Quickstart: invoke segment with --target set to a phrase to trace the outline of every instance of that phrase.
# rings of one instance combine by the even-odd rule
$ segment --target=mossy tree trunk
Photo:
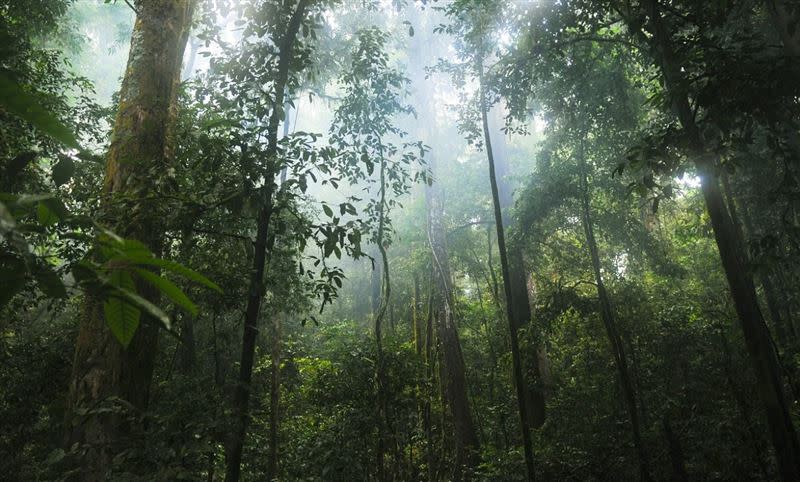
[[[120,92],[120,101],[113,128],[111,146],[107,153],[102,222],[121,236],[141,241],[157,255],[162,251],[164,228],[160,196],[170,189],[169,165],[172,159],[171,136],[179,78],[184,50],[196,0],[141,0],[136,2],[137,16],[131,40],[130,53]],[[88,293],[82,311],[67,402],[66,441],[69,447],[78,444],[85,452],[82,461],[81,476],[84,481],[103,480],[118,447],[117,442],[127,428],[122,416],[98,413],[91,411],[108,401],[122,400],[124,405],[139,410],[147,408],[158,340],[156,324],[143,320],[128,348],[124,349],[106,326],[100,299]],[[140,295],[153,302],[158,295],[151,287],[137,286]]]

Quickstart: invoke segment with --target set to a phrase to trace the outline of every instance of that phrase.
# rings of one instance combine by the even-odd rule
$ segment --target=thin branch
[[[125,4],[133,10],[139,17],[140,13],[133,4],[131,4],[129,0],[124,0]]]

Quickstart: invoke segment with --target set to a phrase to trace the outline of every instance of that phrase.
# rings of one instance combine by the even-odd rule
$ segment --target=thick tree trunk
[[[582,138],[579,142],[578,157],[580,176],[582,216],[586,242],[589,252],[599,300],[601,317],[607,334],[618,373],[624,399],[627,409],[633,438],[639,462],[640,479],[644,481],[652,480],[649,469],[649,462],[646,449],[643,444],[635,391],[633,385],[623,342],[613,312],[609,296],[604,285],[602,274],[598,247],[595,238],[590,206],[590,198],[586,164]]]
[[[275,106],[282,106],[289,77],[289,70],[296,38],[308,6],[311,0],[299,0],[294,10],[280,43],[278,69],[275,85],[273,110],[268,123],[267,169],[261,207],[257,221],[258,225],[254,248],[255,252],[245,315],[239,379],[234,391],[233,408],[234,417],[231,438],[226,451],[226,482],[237,482],[240,476],[241,462],[247,427],[249,401],[256,340],[258,331],[257,326],[261,303],[264,293],[265,270],[268,247],[268,237],[273,209],[278,148],[278,131],[281,119],[279,110]]]
[[[451,282],[451,275],[442,216],[444,206],[439,186],[428,186],[426,190],[426,199],[428,206],[428,235],[433,258],[434,294],[434,310],[436,314],[436,327],[443,351],[444,373],[443,382],[454,425],[455,466],[452,480],[465,480],[471,478],[472,471],[477,467],[479,454],[479,444],[469,402],[463,357],[455,320]],[[435,162],[432,156],[428,163],[435,171]]]
[[[663,78],[675,112],[686,135],[695,158],[695,163],[701,177],[701,188],[737,314],[741,325],[757,383],[757,391],[765,408],[768,424],[782,479],[786,481],[800,480],[800,444],[788,409],[778,363],[763,316],[759,308],[753,279],[746,266],[740,249],[741,243],[737,236],[723,199],[714,170],[714,166],[707,153],[689,101],[686,82],[676,60],[671,38],[664,26],[658,0],[644,0],[643,5],[650,20],[649,26],[654,54],[662,72]]]
[[[137,2],[138,13],[132,37],[128,62],[120,93],[120,104],[115,120],[110,148],[107,157],[104,186],[107,217],[104,222],[120,235],[141,241],[157,254],[161,252],[164,232],[158,201],[144,201],[159,196],[160,184],[153,181],[153,173],[166,173],[171,153],[169,135],[175,112],[174,106],[186,38],[195,4],[194,0],[144,0]],[[102,300],[90,294],[85,299],[76,346],[67,406],[66,446],[77,444],[86,448],[81,475],[83,481],[104,480],[120,436],[125,429],[122,417],[90,412],[106,400],[118,397],[137,409],[144,410],[148,403],[158,337],[157,323],[142,322],[127,350],[123,348],[112,335],[103,317]],[[150,301],[157,301],[157,291],[148,286],[137,286],[138,293]]]
[[[535,472],[530,424],[528,388],[523,372],[523,364],[519,346],[518,333],[520,322],[513,296],[516,290],[512,286],[514,281],[511,277],[508,254],[505,238],[495,162],[493,154],[484,89],[483,54],[479,54],[477,67],[479,75],[479,99],[485,147],[488,161],[495,220],[506,304],[507,317],[509,322],[514,384],[516,388],[526,467],[527,480],[531,481],[535,479]],[[524,298],[527,300],[527,291]]]

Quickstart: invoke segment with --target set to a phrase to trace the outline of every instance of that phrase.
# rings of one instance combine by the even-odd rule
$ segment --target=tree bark
[[[280,111],[277,107],[283,105],[295,41],[310,0],[299,0],[294,10],[280,42],[278,68],[274,91],[275,97],[268,125],[267,167],[262,205],[259,211],[257,232],[254,247],[255,252],[245,315],[239,379],[234,391],[233,408],[234,417],[231,438],[226,451],[226,482],[236,482],[240,479],[241,462],[247,427],[249,401],[255,348],[258,330],[257,326],[260,307],[264,292],[264,280],[271,217],[273,212],[278,149],[278,131],[281,119]]]
[[[515,291],[513,287],[506,244],[495,163],[493,155],[484,87],[484,79],[483,52],[478,54],[477,66],[479,79],[479,104],[486,152],[488,161],[499,252],[502,272],[507,315],[509,322],[514,384],[516,389],[522,436],[527,479],[531,481],[535,480],[535,472],[530,425],[528,397],[528,389],[523,372],[523,365],[518,341],[519,320],[513,297]]]
[[[120,102],[113,129],[111,145],[107,154],[103,206],[106,212],[105,223],[119,235],[141,241],[158,256],[162,249],[164,230],[159,202],[146,200],[157,197],[162,184],[153,182],[153,173],[166,173],[171,159],[170,135],[174,121],[177,90],[183,54],[195,4],[195,0],[143,0],[138,2],[138,12],[131,40],[130,54],[120,92]],[[116,397],[138,410],[147,409],[158,341],[157,322],[143,320],[128,348],[124,349],[112,335],[105,322],[101,298],[89,293],[84,302],[75,352],[67,404],[66,443],[69,448],[75,444],[86,449],[80,478],[88,481],[103,480],[117,450],[120,436],[127,430],[121,416],[93,413],[91,409]],[[149,286],[136,284],[139,294],[149,301],[157,301],[158,291]],[[85,417],[77,415],[89,409]]]
[[[705,147],[689,101],[687,85],[675,56],[671,38],[663,23],[658,0],[642,0],[649,19],[649,27],[654,56],[661,70],[666,89],[672,101],[672,106],[681,124],[695,158],[694,162],[701,177],[701,189],[709,215],[723,266],[740,323],[756,378],[758,394],[764,406],[781,477],[785,481],[800,480],[800,446],[788,408],[780,375],[778,363],[763,316],[759,308],[753,280],[745,265],[743,253],[740,252],[741,241],[737,237],[715,175],[713,162],[705,151]]]
[[[632,434],[639,462],[640,480],[647,481],[653,480],[650,474],[647,452],[642,440],[639,416],[636,400],[636,395],[633,385],[623,342],[613,312],[609,296],[604,285],[601,269],[600,259],[591,216],[589,187],[588,182],[587,169],[583,144],[583,137],[579,141],[578,157],[581,192],[581,201],[583,225],[599,299],[601,316],[611,347],[631,425]]]

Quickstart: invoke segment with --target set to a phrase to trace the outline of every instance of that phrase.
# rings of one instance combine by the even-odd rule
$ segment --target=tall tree
[[[433,270],[433,296],[431,306],[433,313],[435,327],[441,346],[445,378],[443,383],[454,426],[455,465],[452,480],[463,480],[471,478],[471,473],[477,466],[479,458],[479,443],[470,404],[463,355],[459,338],[453,296],[452,281],[443,216],[444,212],[444,201],[441,187],[435,184],[426,188],[426,200],[428,212],[428,236],[432,254]],[[428,163],[435,177],[437,171],[435,159],[432,155]]]
[[[271,114],[268,121],[267,132],[266,170],[264,174],[265,183],[262,192],[257,220],[257,231],[254,246],[254,255],[244,323],[239,379],[234,391],[233,407],[234,415],[233,431],[226,452],[226,482],[235,482],[239,480],[241,469],[241,462],[247,428],[249,403],[256,341],[258,331],[257,327],[261,304],[264,293],[265,269],[270,246],[270,225],[273,214],[276,177],[280,172],[278,156],[278,130],[283,116],[282,111],[285,94],[289,81],[294,49],[298,34],[312,0],[300,0],[295,4],[291,2],[283,6],[289,13],[285,30],[280,37],[277,70],[274,85]],[[272,233],[272,244],[276,236]]]
[[[742,243],[731,220],[719,185],[714,156],[707,148],[690,99],[690,86],[686,78],[673,41],[673,33],[663,15],[663,7],[658,0],[644,0],[641,6],[645,19],[636,13],[620,10],[631,30],[646,42],[659,69],[672,109],[680,124],[694,163],[701,177],[701,189],[713,230],[722,263],[756,377],[758,392],[765,409],[773,445],[775,449],[782,480],[800,480],[800,447],[785,395],[778,360],[759,306],[752,275],[745,265],[745,257],[741,250]],[[648,35],[641,34],[643,28]]]
[[[599,251],[595,236],[591,210],[591,195],[586,157],[584,149],[584,138],[587,132],[583,130],[578,133],[578,146],[576,154],[578,163],[580,191],[581,217],[585,235],[585,240],[590,256],[600,307],[600,313],[610,344],[630,422],[634,442],[639,460],[640,479],[644,481],[653,480],[650,474],[648,453],[642,438],[642,433],[636,395],[629,367],[624,345],[614,313],[609,295],[604,284]]]
[[[111,145],[106,158],[104,221],[119,235],[142,242],[155,254],[159,254],[163,244],[164,229],[159,201],[170,183],[169,172],[172,150],[170,135],[184,50],[195,4],[195,0],[136,1],[137,16],[131,40],[128,62],[120,92],[120,101],[114,123]],[[68,446],[75,444],[87,447],[81,476],[86,480],[104,480],[113,456],[119,447],[115,445],[125,427],[121,417],[91,410],[114,396],[141,410],[147,408],[158,341],[158,322],[151,320],[140,327],[127,348],[122,346],[107,327],[102,303],[96,295],[88,294],[85,301],[76,345],[67,406],[68,419],[66,439]],[[141,284],[135,288],[148,301],[156,301],[158,291],[149,285]]]

